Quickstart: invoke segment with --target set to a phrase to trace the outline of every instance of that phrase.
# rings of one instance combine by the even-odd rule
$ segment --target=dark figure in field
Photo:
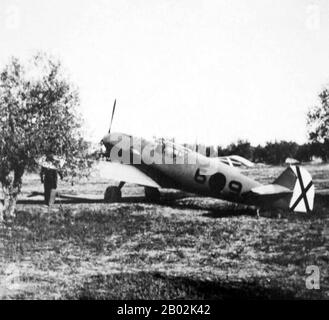
[[[59,174],[62,180],[62,176],[61,173],[54,169],[50,169],[48,168],[42,167],[40,175],[41,177],[41,181],[44,185],[44,190],[45,202],[48,206],[52,205],[55,201],[56,194],[57,184],[58,179],[57,174]]]

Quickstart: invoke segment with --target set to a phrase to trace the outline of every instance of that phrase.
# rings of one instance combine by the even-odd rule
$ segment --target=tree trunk
[[[3,213],[3,217],[6,219],[11,219],[15,217],[15,211],[18,193],[18,191],[16,190],[12,190],[12,188],[3,188],[4,192],[4,198]]]
[[[5,178],[2,182],[2,187],[4,198],[4,203],[2,209],[0,204],[0,223],[4,219],[13,219],[15,216],[15,211],[17,199],[18,194],[20,193],[22,181],[22,176],[23,170],[16,170],[10,172]]]
[[[3,221],[3,212],[4,208],[1,199],[0,201],[0,225]]]

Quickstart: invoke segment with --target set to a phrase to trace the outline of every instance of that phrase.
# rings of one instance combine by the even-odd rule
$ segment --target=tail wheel
[[[147,200],[156,201],[160,200],[160,193],[158,189],[157,188],[149,187],[145,187],[145,196]]]
[[[104,194],[104,199],[106,203],[110,203],[119,202],[121,201],[121,192],[120,188],[115,186],[112,186],[107,188]]]

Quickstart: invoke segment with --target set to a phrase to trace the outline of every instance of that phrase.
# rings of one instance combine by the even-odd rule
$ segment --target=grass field
[[[143,188],[130,185],[123,188],[128,202],[117,204],[105,204],[100,200],[109,181],[95,173],[89,180],[84,180],[73,186],[64,182],[59,186],[59,192],[89,195],[88,200],[67,200],[57,203],[50,211],[43,205],[41,197],[32,198],[26,197],[33,191],[43,192],[37,175],[26,175],[21,199],[17,207],[17,219],[11,223],[0,226],[0,298],[6,299],[206,299],[241,298],[257,299],[290,298],[329,299],[329,191],[329,165],[306,166],[312,175],[317,191],[314,214],[302,214],[263,212],[258,220],[249,208],[233,205],[223,201],[187,195],[176,191],[163,191],[162,201],[154,204],[143,201]],[[284,168],[269,167],[249,170],[245,173],[265,183],[273,181]],[[305,285],[306,269],[310,264],[320,267],[320,290],[308,290]]]

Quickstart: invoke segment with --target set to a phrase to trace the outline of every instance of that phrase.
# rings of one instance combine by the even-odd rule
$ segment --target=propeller
[[[112,110],[112,113],[110,125],[108,133],[110,134],[113,120],[114,115],[115,111],[116,104],[116,100],[115,98],[114,103]]]
[[[116,100],[115,98],[112,110],[112,112],[108,134],[110,134],[114,116],[116,104]],[[106,156],[109,151],[109,146],[106,146],[105,145],[104,142],[103,138],[100,142],[100,143],[101,146],[105,146],[105,149],[106,147],[106,151],[104,153],[102,150],[99,152],[100,156]]]

